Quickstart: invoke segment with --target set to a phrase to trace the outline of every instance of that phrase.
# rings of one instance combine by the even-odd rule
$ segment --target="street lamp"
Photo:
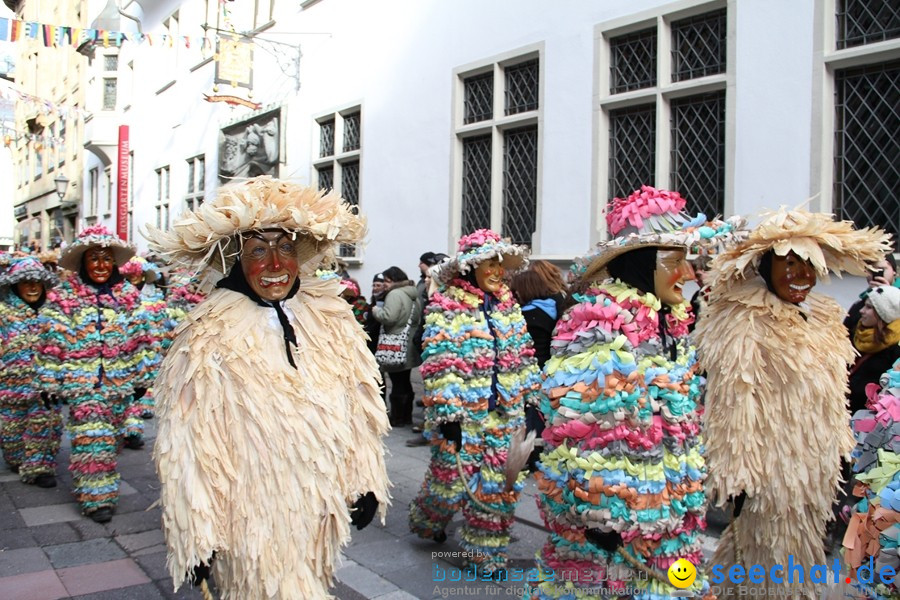
[[[59,197],[60,201],[62,201],[66,193],[67,188],[70,182],[70,180],[63,174],[61,174],[56,178],[54,180],[56,191]]]

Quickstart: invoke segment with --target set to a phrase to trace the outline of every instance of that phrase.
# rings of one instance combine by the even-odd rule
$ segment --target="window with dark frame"
[[[460,176],[460,234],[465,235],[482,228],[493,228],[516,243],[530,246],[537,226],[537,189],[539,134],[534,118],[540,107],[540,57],[532,57],[491,65],[491,70],[462,77],[461,120],[463,126],[477,124],[478,129],[458,132],[461,150]],[[502,165],[495,173],[493,151],[498,143],[502,153]],[[504,104],[502,115],[494,115],[493,100],[501,93]],[[499,198],[491,197],[494,189],[500,190]],[[500,73],[499,82],[494,73]]]
[[[354,213],[358,213],[360,204],[361,128],[361,107],[355,107],[321,117],[316,121],[319,128],[319,139],[318,158],[312,162],[315,172],[314,177],[319,189],[337,192],[347,201]],[[341,258],[357,258],[359,250],[356,244],[340,244],[338,254]]]
[[[896,38],[900,37],[900,0],[836,0],[836,49],[845,49]]]
[[[655,86],[657,81],[657,37],[656,28],[654,27],[610,39],[610,93],[620,93]]]
[[[672,140],[670,186],[690,201],[693,209],[703,213],[709,218],[722,215],[724,208],[722,201],[725,195],[725,91],[716,92],[674,100],[671,104],[671,136]]]

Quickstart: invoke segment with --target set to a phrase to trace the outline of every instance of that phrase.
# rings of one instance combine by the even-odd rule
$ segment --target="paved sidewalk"
[[[139,451],[124,450],[118,459],[122,480],[120,504],[112,522],[100,525],[81,515],[70,493],[71,479],[68,474],[69,444],[64,440],[58,471],[58,488],[44,489],[19,483],[17,476],[6,470],[0,471],[0,597],[4,600],[50,600],[62,598],[85,600],[135,600],[173,598],[201,598],[199,591],[183,588],[176,594],[165,567],[166,554],[160,524],[160,508],[150,508],[159,496],[159,487],[149,454],[156,433],[155,419],[147,422],[146,447]],[[407,532],[407,507],[421,484],[430,454],[427,447],[406,448],[405,441],[414,436],[407,427],[393,431],[388,440],[388,468],[393,485],[393,500],[384,526],[374,523],[359,533],[354,530],[352,542],[345,549],[333,593],[342,600],[373,598],[381,600],[402,600],[459,597],[471,598],[522,597],[523,582],[502,583],[453,581],[462,565],[456,531],[462,521],[459,514],[448,530],[449,541],[442,545],[424,541]],[[536,487],[530,479],[517,509],[510,554],[513,566],[525,570],[532,568],[534,555],[547,539],[535,503]],[[703,547],[709,555],[716,541],[707,537]],[[421,380],[413,381],[421,398]]]

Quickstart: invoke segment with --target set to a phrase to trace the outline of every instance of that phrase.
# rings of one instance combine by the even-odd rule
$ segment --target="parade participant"
[[[133,285],[140,291],[140,302],[136,305],[134,318],[149,325],[155,347],[154,352],[145,356],[152,364],[145,366],[140,364],[139,369],[148,371],[146,385],[147,391],[139,400],[142,418],[149,419],[153,417],[154,398],[150,387],[156,375],[156,369],[160,359],[159,355],[164,351],[163,341],[171,335],[171,326],[168,320],[168,306],[163,292],[155,284],[159,277],[156,265],[139,256],[134,256],[118,270]]]
[[[0,415],[2,419],[2,435],[0,439],[4,460],[23,482],[47,488],[56,486],[56,456],[59,450],[62,427],[60,405],[42,390],[35,370],[34,349],[39,345],[40,319],[48,290],[58,284],[57,277],[31,256],[14,259],[0,277]]]
[[[853,506],[849,508],[849,523],[843,541],[843,558],[848,566],[851,577],[855,580],[859,567],[872,568],[873,579],[867,582],[861,578],[852,584],[863,593],[862,597],[896,600],[900,595],[900,587],[895,577],[877,575],[900,571],[897,540],[900,535],[900,433],[900,360],[897,360],[869,389],[869,409],[854,414],[852,426],[858,442],[853,454],[855,472]]]
[[[66,400],[70,408],[68,426],[72,444],[70,467],[73,476],[74,492],[83,512],[97,522],[109,522],[117,503],[120,476],[116,471],[116,455],[120,443],[131,450],[143,447],[143,425],[137,400],[145,393],[156,355],[153,333],[143,318],[134,315],[141,299],[138,290],[121,276],[117,265],[124,265],[134,254],[135,249],[100,225],[84,229],[60,256],[59,266],[71,272],[69,277],[48,294],[42,325],[42,339],[36,354],[38,372],[48,392]]]
[[[825,559],[823,543],[826,522],[832,518],[832,505],[839,487],[841,457],[854,448],[846,409],[847,368],[855,354],[841,322],[843,311],[833,299],[810,292],[820,278],[828,278],[828,271],[864,275],[867,265],[879,261],[888,249],[888,236],[878,229],[855,230],[849,221],[835,222],[829,214],[782,210],[767,215],[746,241],[716,257],[711,264],[709,301],[695,331],[700,361],[708,373],[706,432],[709,474],[707,489],[721,505],[733,498],[735,517],[722,536],[712,561],[728,572],[731,565],[761,565],[767,573],[776,564],[785,564],[822,565]],[[790,587],[799,595],[812,597],[817,592],[809,578],[805,582],[748,584],[751,593],[765,595],[767,587]]]
[[[539,401],[539,371],[522,313],[504,280],[505,272],[513,273],[524,266],[526,249],[504,242],[496,232],[482,229],[459,239],[457,254],[431,270],[439,287],[426,310],[421,371],[425,389],[426,436],[431,440],[431,461],[421,490],[410,506],[410,529],[420,537],[441,542],[447,539],[445,529],[456,511],[461,509],[466,522],[461,530],[462,546],[466,550],[467,564],[486,576],[506,567],[510,530],[524,475],[515,473],[508,486],[505,471],[512,433],[524,425],[524,405]]]
[[[616,198],[608,206],[607,221],[612,239],[575,264],[572,291],[574,303],[557,323],[544,373],[545,448],[538,462],[539,507],[551,534],[537,561],[542,580],[532,598],[587,598],[603,587],[609,594],[629,588],[634,597],[667,598],[679,591],[667,579],[667,569],[680,558],[699,568],[702,560],[700,534],[705,527],[704,459],[702,437],[702,383],[687,328],[694,318],[681,290],[694,276],[685,255],[707,220],[701,215],[693,220],[682,212],[687,201],[677,193],[645,186],[624,199]],[[709,585],[700,573],[686,591],[704,594]]]
[[[169,571],[178,588],[191,573],[200,578],[210,565],[223,599],[272,598],[326,599],[343,543],[348,540],[351,523],[361,530],[378,512],[383,520],[389,498],[382,438],[389,428],[379,393],[379,372],[349,305],[342,299],[340,278],[315,278],[316,267],[332,261],[338,244],[359,242],[365,234],[365,224],[338,195],[267,177],[260,177],[220,188],[215,199],[186,214],[167,232],[150,229],[151,246],[170,261],[193,262],[204,280],[219,275],[215,290],[190,314],[165,357],[156,383],[158,430],[154,458],[160,482]]]

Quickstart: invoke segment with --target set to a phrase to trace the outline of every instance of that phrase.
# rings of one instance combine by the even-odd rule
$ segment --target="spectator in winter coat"
[[[381,324],[382,332],[389,334],[397,334],[406,329],[407,333],[406,361],[400,366],[381,366],[388,374],[391,380],[390,405],[390,422],[393,427],[412,425],[412,413],[414,394],[410,379],[410,371],[421,363],[421,356],[414,344],[414,333],[420,323],[422,312],[421,303],[415,285],[400,268],[393,266],[383,272],[387,292],[383,304],[373,307],[372,312],[376,320]]]
[[[847,315],[844,320],[844,324],[852,339],[866,297],[873,288],[885,285],[896,285],[897,280],[897,266],[896,261],[892,253],[887,253],[884,258],[873,264],[866,276],[868,287],[860,294],[860,298],[849,308]]]

